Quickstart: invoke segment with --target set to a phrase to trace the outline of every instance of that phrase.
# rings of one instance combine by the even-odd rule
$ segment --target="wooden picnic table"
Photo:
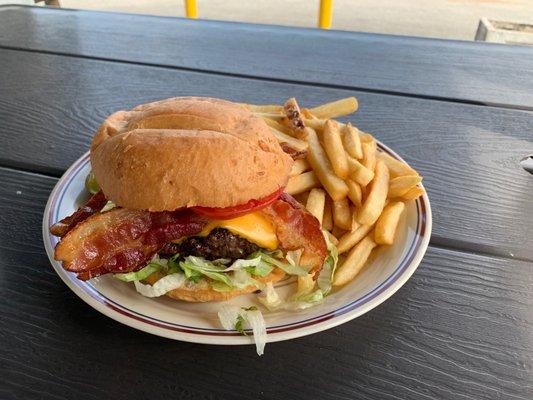
[[[533,48],[527,47],[233,23],[4,5],[0,10],[0,272],[0,399],[244,398],[320,399],[533,399],[533,178],[518,165],[521,157],[533,152]],[[429,250],[414,276],[389,301],[353,321],[321,333],[294,340],[269,344],[265,355],[259,358],[250,346],[209,346],[168,340],[134,330],[96,312],[72,293],[53,271],[42,244],[41,223],[45,203],[59,176],[86,151],[95,129],[109,113],[149,101],[179,95],[211,96],[256,103],[279,103],[295,95],[301,104],[312,105],[351,95],[359,98],[360,110],[348,119],[395,150],[423,174],[433,209],[434,228]]]

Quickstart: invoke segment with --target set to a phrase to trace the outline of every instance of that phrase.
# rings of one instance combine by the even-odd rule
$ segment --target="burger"
[[[319,278],[328,254],[328,248],[318,220],[284,191],[293,162],[289,151],[278,143],[263,119],[255,116],[244,106],[220,99],[195,97],[177,97],[138,106],[129,111],[118,111],[105,120],[93,138],[90,154],[92,173],[87,182],[94,195],[74,213],[50,227],[51,233],[61,238],[55,249],[55,259],[62,263],[63,268],[76,274],[78,279],[87,280],[107,274],[134,284],[140,294],[151,297],[166,295],[177,300],[193,302],[222,301],[263,288],[292,275],[313,281]]]

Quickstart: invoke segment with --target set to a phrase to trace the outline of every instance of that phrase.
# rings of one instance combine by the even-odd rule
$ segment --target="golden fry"
[[[241,105],[243,105],[248,109],[253,112],[268,113],[282,113],[284,108],[280,105],[263,105],[247,104],[245,103]]]
[[[374,239],[377,244],[382,244],[389,245],[393,244],[396,230],[401,216],[405,208],[405,204],[402,202],[393,202],[386,206],[377,221],[375,228]]]
[[[359,134],[360,140],[362,143],[365,142],[370,142],[375,141],[374,137],[371,134],[362,132],[363,131],[359,131]]]
[[[421,196],[425,193],[425,190],[423,188],[419,187],[415,187],[411,189],[406,193],[402,196],[402,199],[407,200],[413,200]]]
[[[368,142],[363,142],[362,147],[363,157],[361,162],[367,169],[374,170],[376,162],[376,158],[377,146],[375,140]]]
[[[286,187],[285,192],[292,195],[298,194],[320,186],[320,183],[313,171],[309,171],[296,176],[290,178]]]
[[[296,176],[311,169],[311,168],[307,160],[303,159],[297,159],[299,160],[295,160],[292,168],[290,174],[291,177]]]
[[[263,119],[267,125],[274,129],[283,133],[290,136],[296,137],[296,135],[290,128],[276,120],[275,120],[268,118],[263,118]]]
[[[411,189],[417,185],[422,181],[422,177],[415,175],[406,175],[404,176],[399,176],[391,179],[389,183],[389,190],[388,197],[392,198],[396,197],[400,197],[407,193]]]
[[[271,127],[270,126],[271,131],[277,139],[280,144],[285,143],[290,147],[298,151],[306,151],[308,147],[308,143],[306,141],[300,140],[286,134],[275,129]]]
[[[358,161],[352,157],[348,156],[347,158],[349,171],[349,178],[364,187],[370,183],[374,177],[374,173],[373,170],[368,168]]]
[[[356,111],[358,107],[358,103],[355,97],[349,97],[321,105],[310,109],[309,111],[316,117],[325,119],[338,117],[346,115],[352,113]]]
[[[395,158],[384,152],[379,152],[377,157],[384,162],[387,166],[390,172],[391,177],[395,177],[407,175],[419,175],[416,171],[407,164]]]
[[[351,226],[350,231],[354,231],[358,229],[358,228],[362,225],[357,222],[357,212],[353,206],[351,209],[352,218],[351,216]]]
[[[339,242],[337,246],[339,253],[343,253],[349,250],[367,235],[371,230],[373,226],[364,225],[360,225],[356,230],[348,232],[339,238]]]
[[[389,172],[387,166],[382,161],[378,161],[376,165],[374,180],[371,182],[371,186],[364,202],[358,213],[358,223],[365,225],[373,225],[379,217],[384,207],[387,197],[389,182]]]
[[[326,121],[327,120],[315,118],[304,118],[304,123],[306,126],[311,128],[317,131],[322,131],[324,128]]]
[[[360,185],[353,181],[349,179],[345,181],[347,185],[349,190],[348,192],[348,196],[349,198],[356,207],[360,207],[362,204],[362,191]]]
[[[322,221],[322,228],[330,232],[333,228],[332,206],[332,201],[330,197],[326,195],[324,211]]]
[[[337,201],[347,196],[348,188],[342,179],[335,175],[324,151],[319,142],[316,132],[310,128],[306,128],[308,142],[309,146],[307,155],[307,159],[312,167],[317,177],[333,200]]]
[[[323,217],[324,211],[326,194],[324,190],[317,188],[312,188],[307,199],[306,208],[310,213],[316,217],[321,224],[322,224]]]
[[[332,166],[333,170],[338,177],[345,179],[348,175],[348,164],[337,123],[331,120],[328,120],[325,125],[324,129],[323,138],[324,148]]]
[[[351,157],[357,159],[361,159],[363,156],[362,147],[358,129],[354,127],[349,123],[344,126],[343,130],[344,136],[343,140],[345,149]]]
[[[335,225],[345,230],[350,230],[352,226],[352,215],[347,198],[337,201],[333,201],[332,207],[333,215],[333,220]]]
[[[333,282],[333,286],[341,286],[353,280],[363,267],[368,259],[374,247],[376,247],[376,243],[372,239],[372,235],[368,235],[362,240],[349,252],[347,257],[344,261],[338,268],[335,274]]]

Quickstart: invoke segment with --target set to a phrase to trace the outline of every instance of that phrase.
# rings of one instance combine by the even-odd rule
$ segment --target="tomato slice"
[[[203,207],[199,206],[191,208],[196,212],[214,219],[231,219],[265,207],[278,199],[283,192],[284,187],[279,189],[279,190],[261,199],[253,199],[243,204],[234,206],[221,208],[213,207]]]

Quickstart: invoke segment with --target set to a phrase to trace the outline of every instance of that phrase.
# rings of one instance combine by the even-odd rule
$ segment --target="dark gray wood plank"
[[[0,224],[14,229],[0,229],[0,291],[4,294],[0,309],[0,399],[134,399],[138,398],[313,399],[496,399],[530,399],[533,395],[533,344],[531,340],[533,293],[533,263],[488,257],[431,247],[422,264],[408,283],[386,303],[360,318],[328,331],[292,341],[269,344],[263,357],[256,357],[253,347],[223,347],[189,344],[148,335],[119,324],[93,310],[74,295],[53,272],[45,254],[41,238],[41,218],[45,203],[56,179],[0,168]]]
[[[531,198],[533,178],[519,166],[519,159],[533,148],[531,129],[533,125],[533,113],[528,112],[372,94],[343,90],[242,79],[163,69],[5,50],[0,50],[0,87],[2,91],[0,98],[0,164],[59,176],[73,161],[86,151],[93,133],[104,118],[112,112],[151,100],[179,95],[204,95],[251,102],[281,102],[294,95],[305,105],[312,105],[342,97],[355,95],[360,99],[361,108],[350,120],[362,129],[371,132],[402,155],[424,175],[435,217],[433,244],[533,260],[533,229],[530,222],[533,209]]]
[[[512,107],[533,107],[533,49],[526,47],[404,37],[311,29],[294,28],[120,14],[7,6],[0,9],[0,45],[10,47],[169,66],[190,69],[293,81],[310,82],[349,88],[360,88],[378,91],[404,93],[413,95],[466,100],[471,102],[506,105]]]

